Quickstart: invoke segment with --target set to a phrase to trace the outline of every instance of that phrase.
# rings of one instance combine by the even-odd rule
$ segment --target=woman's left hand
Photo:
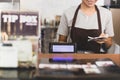
[[[100,38],[95,41],[100,44],[105,43],[108,39],[108,34],[101,33],[99,37]]]
[[[111,47],[112,43],[113,43],[112,38],[113,37],[109,37],[108,34],[100,33],[102,34],[98,37],[102,37],[105,38],[97,41],[96,42],[100,44],[101,44],[105,43],[106,47],[107,48]]]

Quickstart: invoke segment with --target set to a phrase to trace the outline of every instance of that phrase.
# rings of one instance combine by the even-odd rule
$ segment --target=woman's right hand
[[[59,35],[59,40],[57,41],[62,42],[67,42],[67,37],[62,35]]]

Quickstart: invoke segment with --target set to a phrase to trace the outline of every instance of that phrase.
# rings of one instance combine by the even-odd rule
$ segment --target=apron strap
[[[99,10],[95,4],[95,8],[97,11],[97,13],[98,25],[100,32],[102,32],[101,25],[101,19]],[[74,15],[72,25],[71,29],[72,28],[75,26],[75,25],[78,13],[79,10],[81,6],[81,3],[77,8]]]
[[[97,15],[98,19],[97,17],[98,21],[98,24],[100,32],[102,33],[102,31],[101,26],[102,28],[101,23],[101,19],[99,10],[95,4],[95,7],[97,11]]]
[[[72,26],[71,28],[75,26],[76,21],[79,9],[80,9],[81,5],[81,3],[77,8],[74,15],[73,19]]]

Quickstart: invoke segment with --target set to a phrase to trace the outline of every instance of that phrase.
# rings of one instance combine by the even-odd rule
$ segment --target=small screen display
[[[52,46],[53,48],[53,52],[74,52],[74,45],[54,45]]]
[[[58,43],[54,42],[56,43],[53,42],[49,44],[49,52],[52,53],[76,53],[76,44],[74,43]]]

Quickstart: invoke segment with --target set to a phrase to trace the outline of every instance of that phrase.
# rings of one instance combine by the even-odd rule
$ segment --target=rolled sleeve
[[[112,18],[112,14],[111,11],[108,15],[106,25],[105,29],[105,33],[109,35],[109,37],[113,37],[114,35],[113,22]]]
[[[63,14],[60,21],[60,25],[59,23],[57,34],[60,35],[62,35],[67,36],[68,34],[68,28],[67,19],[65,15],[66,14]]]

